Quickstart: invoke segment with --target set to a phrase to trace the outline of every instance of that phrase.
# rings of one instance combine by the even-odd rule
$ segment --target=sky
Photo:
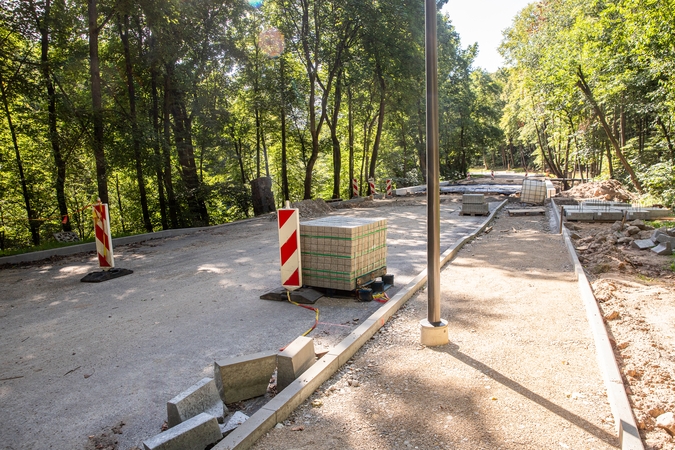
[[[442,12],[449,16],[461,39],[461,44],[464,48],[478,41],[479,53],[474,63],[475,67],[481,67],[489,72],[493,72],[503,65],[503,61],[497,50],[502,40],[502,31],[511,26],[513,19],[518,12],[533,0],[449,0],[447,4],[442,8]]]

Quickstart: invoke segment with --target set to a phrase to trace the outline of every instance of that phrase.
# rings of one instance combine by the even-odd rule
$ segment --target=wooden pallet
[[[545,214],[545,208],[528,208],[524,209],[509,209],[507,210],[510,216],[521,216],[538,215]]]

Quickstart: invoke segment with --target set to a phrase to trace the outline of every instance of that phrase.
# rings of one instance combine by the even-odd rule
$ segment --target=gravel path
[[[255,450],[290,449],[594,449],[616,448],[618,444],[602,378],[596,362],[595,350],[569,257],[559,235],[550,234],[546,217],[510,217],[503,212],[490,232],[463,248],[457,258],[441,271],[442,317],[449,320],[450,345],[428,349],[419,344],[419,321],[426,316],[426,292],[422,291],[412,298],[386,326],[343,367],[285,421],[256,443]]]

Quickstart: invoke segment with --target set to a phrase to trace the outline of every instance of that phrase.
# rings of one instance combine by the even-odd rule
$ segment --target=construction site
[[[503,172],[441,185],[441,311],[448,324],[448,344],[435,347],[420,343],[420,320],[426,316],[426,194],[423,185],[341,202],[304,201],[254,219],[191,230],[173,230],[112,240],[116,269],[129,272],[102,282],[81,282],[98,267],[94,248],[73,246],[50,253],[0,258],[0,400],[0,449],[73,448],[96,449],[389,449],[504,448],[675,449],[675,409],[675,224],[671,209],[637,203],[617,181],[585,183],[566,191],[548,177]]]

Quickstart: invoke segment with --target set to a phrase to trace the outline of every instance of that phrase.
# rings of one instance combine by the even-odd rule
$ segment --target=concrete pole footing
[[[420,321],[421,335],[421,344],[430,347],[441,346],[449,343],[448,330],[448,320],[441,319],[441,325],[434,325],[429,322],[427,318]]]

